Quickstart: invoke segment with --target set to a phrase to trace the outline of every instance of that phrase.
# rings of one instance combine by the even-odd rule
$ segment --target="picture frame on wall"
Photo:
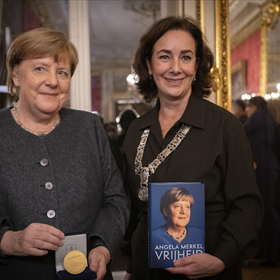
[[[232,100],[240,99],[243,94],[247,93],[247,61],[245,60],[241,60],[231,66],[231,86]]]

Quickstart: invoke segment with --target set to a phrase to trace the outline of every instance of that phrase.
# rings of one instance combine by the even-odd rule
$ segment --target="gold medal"
[[[87,266],[87,259],[85,255],[80,251],[76,250],[72,250],[74,251],[71,251],[67,254],[66,255],[63,262],[65,270],[71,274],[78,274],[83,272]]]

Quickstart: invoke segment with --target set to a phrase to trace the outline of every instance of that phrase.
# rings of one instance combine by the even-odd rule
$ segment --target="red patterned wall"
[[[258,31],[247,39],[235,49],[231,51],[231,62],[232,66],[241,60],[246,60],[247,66],[247,93],[250,94],[255,93],[259,93],[260,70],[260,50],[261,38],[260,31]]]

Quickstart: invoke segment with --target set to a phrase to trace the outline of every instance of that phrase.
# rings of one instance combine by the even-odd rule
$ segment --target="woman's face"
[[[251,104],[250,104],[246,106],[245,111],[247,115],[249,118],[256,112],[257,108],[255,105]]]
[[[188,224],[190,220],[191,210],[191,206],[190,201],[184,199],[183,201],[182,199],[169,205],[169,210],[167,215],[167,219],[168,223],[174,225],[172,226],[180,227],[184,227]]]
[[[54,114],[58,112],[64,104],[67,99],[69,91],[71,77],[70,72],[70,64],[68,56],[56,63],[53,57],[44,57],[46,58],[30,59],[23,60],[19,65],[14,68],[13,77],[14,84],[20,88],[19,99],[22,108],[34,115],[47,114]]]
[[[196,47],[194,38],[188,32],[181,30],[172,30],[167,32],[154,44],[151,62],[147,61],[149,72],[152,76],[157,86],[159,98],[175,99],[189,98],[191,91],[191,85],[194,79],[196,72]]]

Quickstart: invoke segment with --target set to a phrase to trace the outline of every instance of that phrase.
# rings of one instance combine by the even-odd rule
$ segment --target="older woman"
[[[146,113],[132,122],[128,130],[123,147],[127,165],[127,179],[132,205],[132,217],[127,236],[131,235],[131,262],[125,279],[192,279],[206,277],[213,279],[242,280],[241,267],[241,260],[255,256],[259,249],[258,230],[262,222],[263,206],[256,182],[250,147],[242,125],[233,114],[205,99],[211,93],[212,79],[210,71],[214,62],[213,54],[206,44],[202,33],[197,23],[191,18],[168,17],[158,21],[140,38],[140,44],[136,53],[133,66],[139,78],[138,89],[147,102],[157,100],[156,106]],[[147,264],[148,249],[147,220],[147,188],[149,182],[200,182],[205,184],[205,244],[206,252],[179,259],[174,262],[175,267],[165,269],[150,269]]]
[[[190,220],[191,210],[191,206],[193,205],[194,201],[193,197],[186,189],[182,188],[173,188],[165,192],[161,199],[160,206],[160,210],[163,215],[166,222],[164,228],[167,234],[174,239],[180,242],[186,237],[188,233],[185,229]],[[178,217],[181,212],[184,218],[182,223],[178,223]]]
[[[164,225],[153,229],[150,238],[150,250],[154,251],[157,245],[162,245],[167,244],[172,246],[167,249],[164,249],[166,255],[166,253],[170,252],[170,256],[164,259],[164,267],[173,267],[173,263],[177,256],[186,254],[187,249],[183,246],[186,244],[199,244],[199,248],[193,253],[203,252],[204,248],[204,232],[199,228],[191,226],[186,226],[189,224],[191,216],[191,208],[194,203],[194,199],[191,193],[186,189],[182,187],[175,187],[166,191],[161,198],[160,205],[160,210],[166,222]],[[162,260],[158,256],[158,254],[150,254],[152,263],[154,268],[163,264]],[[177,254],[172,254],[173,248],[177,248]]]
[[[63,108],[68,97],[71,78],[78,62],[78,55],[74,46],[64,34],[48,29],[40,28],[26,32],[13,41],[7,54],[8,84],[11,93],[17,95],[18,101],[13,107],[0,110],[0,189],[0,270],[1,280],[10,279],[57,279],[55,264],[55,251],[62,245],[65,235],[78,232],[87,234],[89,268],[97,273],[97,279],[112,279],[110,272],[105,269],[123,237],[128,216],[127,200],[124,193],[120,174],[113,159],[105,132],[95,114]]]

